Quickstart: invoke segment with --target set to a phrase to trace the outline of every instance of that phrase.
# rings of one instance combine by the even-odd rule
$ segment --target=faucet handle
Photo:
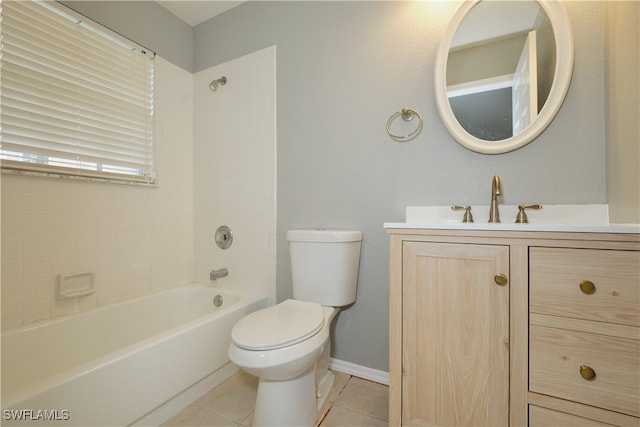
[[[529,222],[527,216],[525,212],[525,209],[542,209],[542,205],[536,204],[532,205],[520,205],[518,206],[519,210],[515,223],[520,223],[520,224]]]
[[[463,206],[455,205],[450,208],[455,211],[461,210],[465,211],[462,222],[465,223],[472,223],[474,222],[473,217],[471,213],[471,207],[472,206],[468,205]]]

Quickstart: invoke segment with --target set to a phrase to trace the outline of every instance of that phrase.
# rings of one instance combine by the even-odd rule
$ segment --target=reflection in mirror
[[[475,5],[463,19],[452,40],[448,55],[446,74],[447,95],[453,114],[465,131],[477,138],[487,141],[498,141],[510,138],[526,129],[537,117],[548,98],[555,70],[556,42],[549,17],[536,1],[484,1]]]
[[[570,85],[574,62],[574,48],[572,30],[564,7],[558,1],[494,1],[466,0],[460,6],[443,34],[436,59],[434,78],[436,103],[444,125],[454,138],[465,148],[484,154],[502,154],[520,148],[537,138],[549,125],[561,108]],[[528,25],[524,27],[505,29],[505,24],[515,24],[526,3],[536,10],[529,12]],[[510,101],[500,107],[494,106],[492,94],[497,92]],[[512,59],[508,68],[502,54],[511,50],[517,52],[518,61]],[[487,7],[498,8],[483,16],[481,12]],[[527,65],[520,67],[512,64],[520,62],[520,56]],[[522,33],[521,41],[509,40]],[[528,68],[530,71],[521,73],[515,70]],[[470,60],[472,56],[479,57],[482,61]],[[482,107],[473,108],[472,103]],[[487,44],[486,39],[495,42]],[[466,122],[464,128],[460,121]]]

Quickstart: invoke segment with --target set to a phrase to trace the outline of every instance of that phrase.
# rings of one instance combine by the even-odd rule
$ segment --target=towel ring
[[[413,109],[405,107],[401,111],[397,112],[390,117],[387,123],[386,128],[387,132],[392,139],[399,142],[406,142],[411,140],[417,136],[421,131],[423,127],[423,121],[422,117],[419,112]],[[417,128],[413,132],[408,134],[404,136],[399,136],[392,133],[390,128],[391,124],[396,118],[401,117],[405,121],[412,121],[415,115],[419,119]]]

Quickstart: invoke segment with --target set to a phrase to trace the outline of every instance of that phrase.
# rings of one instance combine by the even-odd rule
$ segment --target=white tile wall
[[[272,46],[199,72],[194,75],[195,181],[194,189],[195,199],[195,280],[209,284],[210,269],[226,267],[230,272],[229,276],[217,281],[219,285],[265,294],[275,303],[276,275],[276,101],[275,97],[276,69],[276,47]],[[214,234],[217,227],[224,224],[233,230],[234,242],[228,250],[221,250],[214,244]],[[213,92],[208,89],[210,81],[225,75],[228,82]]]
[[[1,178],[1,250],[2,328],[6,329],[154,292],[164,288],[180,285],[193,280],[193,206],[193,75],[158,57],[156,61],[156,95],[155,124],[156,156],[159,177],[157,188],[152,188],[64,179],[4,174]],[[55,299],[56,278],[59,274],[95,271],[97,294],[63,301]]]
[[[153,188],[44,177],[4,174],[0,178],[1,196],[1,249],[2,329],[8,329],[108,304],[194,281],[208,283],[208,272],[213,268],[228,267],[231,274],[216,284],[265,293],[275,302],[276,213],[275,49],[271,47],[193,75],[158,57],[156,64],[156,85],[155,132],[158,187]],[[57,275],[95,271],[97,292],[93,295],[66,300],[55,299]],[[234,245],[227,251],[218,250],[213,241],[215,227],[228,224],[234,231]],[[208,90],[208,82],[227,74],[228,83],[214,93]]]

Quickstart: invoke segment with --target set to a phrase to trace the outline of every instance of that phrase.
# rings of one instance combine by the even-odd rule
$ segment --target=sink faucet
[[[500,223],[497,196],[501,196],[501,185],[499,176],[494,176],[492,181],[491,200],[490,210],[489,217],[489,223]]]

